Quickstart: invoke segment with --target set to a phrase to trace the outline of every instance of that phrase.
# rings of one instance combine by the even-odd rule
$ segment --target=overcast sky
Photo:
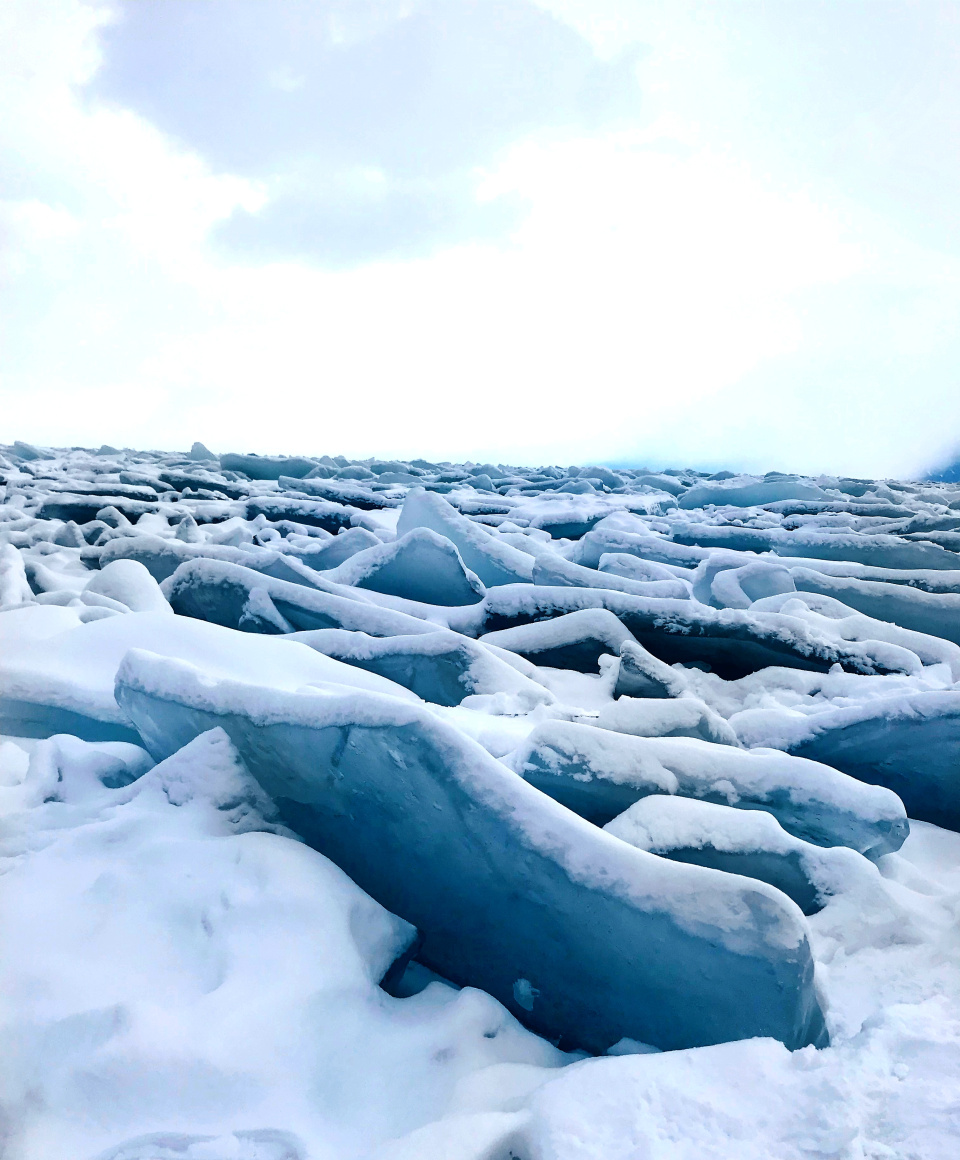
[[[402,0],[2,0],[0,21],[0,441],[180,448],[198,439],[217,450],[569,463],[582,462],[914,475],[960,449],[960,2],[852,0]]]

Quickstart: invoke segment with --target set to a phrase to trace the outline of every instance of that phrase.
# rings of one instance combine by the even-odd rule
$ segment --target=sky
[[[219,450],[539,463],[585,463],[915,476],[960,452],[960,1],[926,0],[297,0],[5,0],[0,6],[0,441],[185,449],[196,439]]]

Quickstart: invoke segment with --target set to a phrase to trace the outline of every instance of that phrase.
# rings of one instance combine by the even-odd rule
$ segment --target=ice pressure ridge
[[[376,976],[398,996],[429,975],[486,991],[526,1026],[563,1047],[602,1053],[622,1040],[672,1049],[769,1034],[792,1048],[827,1042],[805,918],[876,870],[873,864],[903,844],[910,816],[960,830],[960,490],[953,484],[628,470],[253,456],[43,448],[17,444],[0,450],[0,730],[7,735],[137,747],[143,759],[99,779],[116,792],[210,744],[257,800],[242,815],[309,843],[394,917],[393,951]]]

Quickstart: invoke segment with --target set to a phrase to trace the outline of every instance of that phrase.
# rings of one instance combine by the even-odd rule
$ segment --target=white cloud
[[[5,198],[1,218],[10,256],[3,291],[9,305],[1,393],[7,436],[46,442],[187,446],[197,437],[214,448],[566,462],[612,459],[890,472],[909,471],[934,458],[960,426],[960,397],[952,370],[960,283],[955,261],[903,240],[894,227],[848,201],[784,187],[704,137],[694,121],[665,114],[647,128],[578,139],[518,142],[485,177],[483,196],[512,193],[529,203],[529,214],[508,244],[454,247],[430,257],[329,272],[294,262],[259,265],[227,260],[208,245],[210,229],[239,206],[254,208],[266,194],[256,184],[210,169],[131,112],[84,105],[74,85],[96,65],[96,31],[103,11],[78,3],[32,0],[4,8],[17,60],[0,60],[6,126],[0,145],[19,157],[34,186]]]

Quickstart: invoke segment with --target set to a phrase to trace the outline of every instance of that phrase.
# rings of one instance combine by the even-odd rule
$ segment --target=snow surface
[[[778,826],[773,814],[697,800],[680,783],[715,782],[730,805],[749,769],[773,771],[800,814],[822,799],[867,819],[897,820],[890,795],[815,763],[775,752],[880,722],[893,760],[922,772],[925,744],[935,745],[941,792],[960,804],[960,739],[950,723],[960,715],[960,555],[951,550],[960,497],[948,484],[779,476],[710,479],[695,473],[274,458],[28,448],[0,448],[0,722],[28,703],[50,709],[32,737],[0,736],[0,1152],[10,1160],[745,1160],[954,1160],[960,1138],[960,834],[914,819],[900,849],[869,861],[850,849],[812,847]],[[609,826],[606,838],[664,852],[698,845],[727,853],[802,852],[823,908],[797,921],[811,948],[831,1045],[791,1052],[773,1038],[662,1052],[626,1037],[602,1059],[558,1051],[482,990],[454,987],[416,962],[415,931],[302,841],[220,731],[204,734],[158,765],[131,742],[86,742],[58,731],[57,720],[131,727],[112,695],[122,665],[143,666],[140,649],[169,681],[194,682],[207,698],[259,694],[264,722],[292,702],[307,721],[367,703],[395,721],[434,722],[449,751],[498,760],[506,802],[513,764],[541,737],[585,730],[622,781],[638,746],[662,785]],[[660,680],[658,699],[619,683],[620,647]],[[519,1017],[538,1002],[536,983],[518,977],[513,993]],[[444,571],[430,576],[404,545],[425,543]],[[738,625],[720,673],[709,637]],[[531,809],[525,823],[548,842],[552,813]],[[367,670],[388,656],[397,681]],[[682,730],[710,740],[641,735]],[[780,651],[749,651],[761,639]]]

